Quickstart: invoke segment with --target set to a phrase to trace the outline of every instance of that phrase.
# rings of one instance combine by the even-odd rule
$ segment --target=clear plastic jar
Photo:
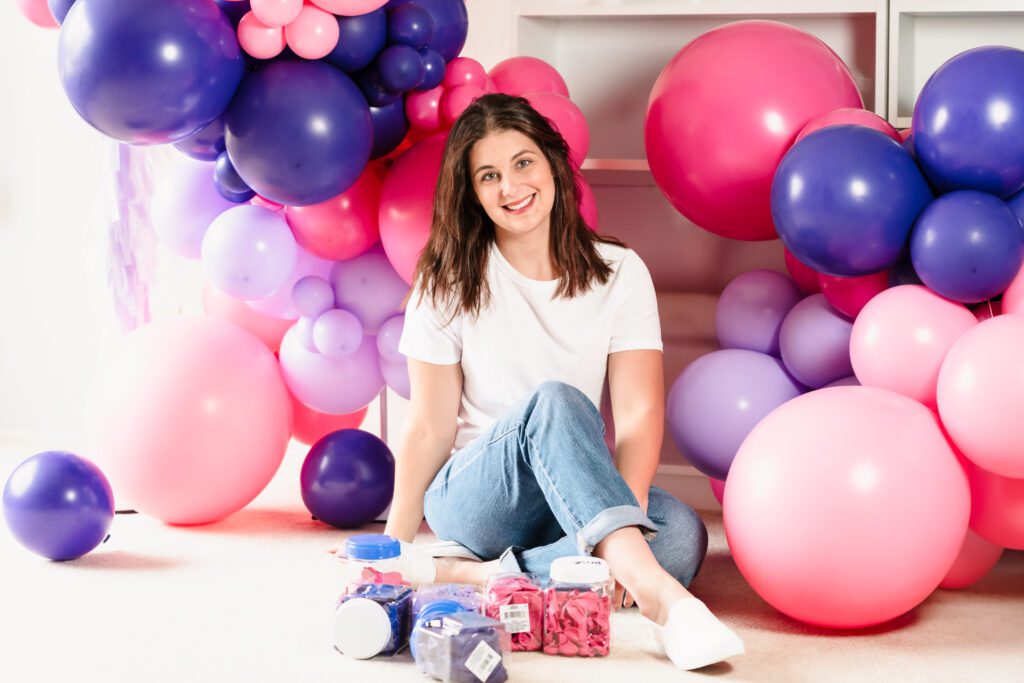
[[[539,651],[542,647],[542,635],[544,612],[544,596],[536,575],[522,572],[504,572],[490,576],[485,587],[483,599],[483,613],[487,616],[502,622],[511,637],[511,646],[513,651]]]
[[[451,583],[436,583],[419,586],[416,590],[413,600],[413,616],[416,617],[423,607],[433,602],[444,600],[456,601],[465,607],[467,611],[481,611],[482,596],[480,588],[473,584]]]
[[[552,564],[550,570],[550,581],[545,591],[545,608],[543,650],[545,654],[589,657],[609,655],[610,642],[610,619],[614,589],[607,564],[603,559],[586,556],[557,558]]]
[[[346,593],[355,586],[366,584],[384,584],[397,585],[408,584],[409,564],[401,554],[401,543],[396,539],[387,535],[371,534],[352,535],[346,540],[343,553],[339,555],[342,569],[342,581]]]
[[[443,681],[457,683],[501,683],[509,679],[503,655],[510,651],[509,635],[501,623],[476,612],[460,612],[430,620],[414,629],[411,639],[415,654],[415,661],[421,672]]]
[[[377,656],[391,656],[402,650],[407,643],[411,616],[412,588],[385,584],[363,584],[353,587],[351,591],[341,597],[334,614],[334,645],[341,653],[356,659],[365,659]]]

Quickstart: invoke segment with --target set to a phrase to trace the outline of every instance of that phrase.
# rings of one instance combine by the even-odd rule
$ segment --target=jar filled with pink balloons
[[[519,572],[503,572],[490,576],[484,589],[483,604],[483,613],[487,616],[502,622],[511,637],[511,646],[513,651],[539,651],[542,645],[544,595],[535,574]]]
[[[544,654],[591,657],[608,655],[610,646],[610,618],[614,586],[607,563],[603,559],[586,556],[557,558],[552,564],[550,570],[550,582],[545,591],[545,610],[543,644]]]

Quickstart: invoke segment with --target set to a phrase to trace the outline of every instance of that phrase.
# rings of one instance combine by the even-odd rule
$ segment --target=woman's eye
[[[493,179],[497,177],[495,173],[487,173],[480,179],[485,182]]]
[[[523,168],[532,163],[532,160],[528,159],[522,159],[518,162],[519,168]]]

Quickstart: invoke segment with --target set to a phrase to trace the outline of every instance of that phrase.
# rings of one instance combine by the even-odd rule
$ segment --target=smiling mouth
[[[534,202],[536,197],[536,192],[528,197],[516,203],[505,205],[502,207],[505,211],[513,214],[522,212],[531,207]]]

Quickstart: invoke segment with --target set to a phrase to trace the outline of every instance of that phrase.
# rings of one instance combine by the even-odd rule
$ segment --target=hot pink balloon
[[[285,215],[299,245],[318,257],[333,260],[346,260],[364,253],[379,240],[379,207],[382,182],[374,168],[367,168],[350,188],[341,194],[319,204],[300,207],[287,207]]]
[[[875,296],[888,288],[889,280],[888,270],[863,276],[849,277],[834,276],[818,273],[818,279],[821,292],[832,306],[845,315],[851,318],[856,318],[865,305]]]
[[[59,27],[58,23],[49,9],[47,0],[15,0],[15,4],[24,17],[37,26],[50,29]]]
[[[239,44],[246,53],[258,59],[270,59],[280,54],[284,49],[286,44],[283,27],[279,26],[268,26],[259,20],[251,10],[243,16],[238,26],[237,31]]]
[[[797,259],[789,250],[784,248],[784,259],[786,268],[792,278],[804,293],[809,294],[813,294],[821,291],[820,285],[817,272]]]
[[[829,628],[862,628],[886,622],[914,608],[933,592],[958,556],[967,528],[971,502],[968,482],[933,413],[919,403],[894,392],[870,387],[836,387],[807,393],[780,406],[761,421],[746,438],[733,461],[726,484],[724,518],[728,544],[741,573],[758,594],[777,609],[798,620]]]
[[[305,59],[316,60],[326,56],[336,47],[339,39],[340,31],[338,23],[334,15],[317,7],[308,4],[303,6],[301,11],[297,18],[285,27],[284,32],[287,44],[297,55]]]
[[[912,129],[908,127],[909,128],[903,129],[898,131],[900,136],[900,141],[901,143],[907,140],[912,134]]]
[[[651,92],[645,123],[645,146],[652,175],[661,190],[677,210],[704,230],[735,239],[765,240],[777,237],[770,212],[770,189],[775,169],[800,130],[814,117],[844,107],[862,107],[863,103],[850,71],[836,54],[819,39],[793,26],[771,21],[754,20],[731,23],[712,30],[692,41],[675,55],[659,76]]]
[[[382,244],[388,258],[397,272],[407,283],[412,284],[417,260],[428,239],[432,221],[435,183],[440,171],[441,159],[446,140],[446,134],[439,133],[422,140],[399,157],[390,169],[382,187],[379,224]]]
[[[988,300],[972,306],[971,310],[979,322],[1001,315],[1003,311],[1003,306],[1002,301],[996,300],[997,301]]]
[[[344,16],[356,16],[369,13],[385,5],[388,0],[309,0],[314,4],[323,9],[334,14]]]
[[[441,129],[441,119],[440,102],[445,90],[442,85],[432,89],[424,91],[414,91],[407,94],[405,101],[406,116],[410,126],[418,130],[432,132]]]
[[[709,477],[709,484],[712,492],[719,504],[724,505],[725,482],[713,477]]]
[[[1018,550],[1024,550],[1024,479],[1004,477],[980,468],[961,455],[960,460],[969,479],[972,500],[970,528],[987,541],[1003,547]]]
[[[91,450],[119,496],[139,511],[172,524],[192,525],[214,522],[242,508],[261,492],[280,466],[291,432],[291,405],[274,356],[258,338],[235,325],[211,317],[191,316],[157,320],[129,334],[101,371],[88,407]]]
[[[599,227],[599,215],[595,197],[592,188],[585,178],[581,177],[579,186],[580,192],[580,212],[583,219],[592,230],[597,231]]]
[[[228,321],[248,331],[261,340],[273,352],[277,352],[284,334],[291,325],[291,321],[264,315],[255,311],[243,302],[222,292],[208,282],[204,282],[202,300],[204,312],[208,315]]]
[[[441,116],[444,126],[450,128],[455,121],[472,102],[484,94],[482,88],[472,85],[461,85],[450,89],[446,89],[440,100]]]
[[[303,0],[250,0],[251,12],[259,22],[268,27],[283,27],[294,21],[299,15],[303,8]]]
[[[571,160],[576,167],[580,167],[589,152],[590,136],[588,123],[582,111],[570,100],[566,97],[556,93],[542,92],[533,92],[524,96],[535,110],[551,121],[569,146]]]
[[[447,64],[443,86],[448,89],[463,85],[472,85],[485,90],[487,83],[487,74],[483,67],[477,60],[467,57],[457,57]]]
[[[291,396],[294,419],[292,437],[296,440],[307,445],[313,445],[321,438],[332,432],[344,429],[357,429],[363,422],[367,412],[367,408],[362,408],[350,414],[338,415],[327,415],[313,410]]]
[[[250,201],[251,205],[260,206],[276,212],[283,211],[286,207],[282,204],[273,201],[257,194]]]
[[[960,552],[946,576],[939,586],[948,589],[959,589],[968,587],[983,578],[998,562],[1004,551],[1002,547],[988,541],[971,530],[968,530]]]
[[[871,128],[885,134],[897,142],[902,143],[903,138],[897,130],[886,120],[874,113],[860,108],[840,108],[812,119],[798,134],[795,142],[798,142],[811,133],[830,126],[851,124]]]
[[[1024,478],[1024,353],[1024,315],[1001,315],[977,324],[962,334],[952,346],[944,359],[938,376],[937,401],[942,421],[952,440],[965,456],[979,467],[1004,477]]]
[[[975,317],[961,304],[944,299],[921,285],[902,285],[882,292],[868,303],[854,322],[850,343],[851,363],[861,384],[895,391],[934,408],[936,404],[936,390],[939,372],[946,354],[960,336],[976,325]]]
[[[504,60],[492,68],[488,74],[492,81],[496,92],[519,96],[533,92],[554,92],[569,98],[569,91],[564,79],[553,66],[538,58],[526,56],[519,56]]]

